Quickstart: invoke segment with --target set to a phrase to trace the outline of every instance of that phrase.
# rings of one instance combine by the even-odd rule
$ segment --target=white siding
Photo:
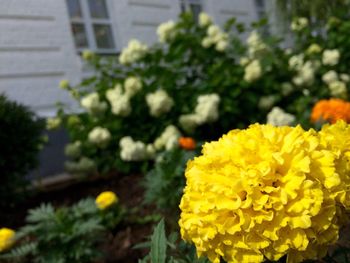
[[[67,93],[58,88],[58,84],[61,79],[67,79],[75,84],[80,78],[79,67],[79,60],[74,49],[69,24],[65,1],[59,0],[0,0],[0,92],[6,93],[9,97],[29,106],[42,116],[52,115],[55,111],[55,103],[58,101],[64,102],[68,106],[73,106],[72,101]]]
[[[156,32],[158,25],[171,19],[176,20],[178,15],[180,12],[180,0],[120,0],[116,1],[110,0],[109,4],[115,12],[112,12],[116,38],[119,48],[125,47],[131,38],[136,38],[148,44],[154,43],[157,39]],[[225,21],[233,16],[236,16],[240,22],[250,23],[256,19],[256,9],[253,0],[203,0],[204,11],[213,16],[215,21],[221,25],[223,25]]]
[[[255,5],[253,0],[204,0],[204,5],[205,11],[212,15],[214,18],[216,23],[223,25],[229,18],[236,17],[239,22],[248,23],[253,22],[257,18]]]
[[[117,1],[110,1],[110,5],[113,10],[114,21],[117,33],[116,36],[120,38],[117,39],[118,45],[121,48],[127,45],[128,41],[133,38],[136,38],[148,44],[155,42],[157,38],[156,31],[158,25],[171,19],[176,19],[180,9],[179,1],[175,0],[119,0]]]

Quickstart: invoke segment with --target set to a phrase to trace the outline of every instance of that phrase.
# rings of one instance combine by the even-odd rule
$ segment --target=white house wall
[[[253,22],[257,18],[255,6],[254,1],[250,0],[204,0],[205,6],[206,11],[214,17],[216,23],[223,25],[229,18],[236,17],[239,22],[248,23]]]
[[[65,1],[57,0],[0,0],[0,93],[5,92],[9,97],[29,106],[38,113],[45,116],[54,114],[55,102],[61,101],[69,106],[72,102],[67,93],[58,88],[59,81],[62,79],[68,79],[73,82],[77,82],[80,78],[79,65],[79,59],[75,51],[68,21],[68,16]]]
[[[133,38],[138,39],[148,44],[154,43],[157,39],[156,32],[158,25],[171,19],[176,19],[176,18],[180,11],[180,6],[179,1],[175,0],[110,0],[109,3],[113,10],[113,18],[117,32],[116,34],[119,39],[117,39],[118,46],[122,48],[127,45],[128,41]]]
[[[66,0],[0,0],[0,93],[5,92],[9,97],[29,106],[41,115],[46,116],[52,115],[55,111],[55,102],[60,101],[69,106],[73,105],[67,93],[57,88],[60,79],[67,79],[73,83],[78,82],[83,74],[80,60],[74,46],[66,4]],[[118,50],[126,46],[130,39],[136,38],[148,44],[157,41],[156,30],[159,24],[171,19],[175,20],[180,12],[180,0],[107,0],[116,45]],[[257,18],[253,0],[203,0],[204,11],[212,15],[217,23],[222,24],[230,17],[237,16],[239,21],[248,23]]]

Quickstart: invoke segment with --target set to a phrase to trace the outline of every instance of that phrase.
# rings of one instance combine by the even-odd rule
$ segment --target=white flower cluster
[[[100,127],[96,127],[88,133],[88,141],[93,144],[97,146],[102,148],[106,147],[109,142],[111,138],[111,135],[108,129]]]
[[[159,40],[161,43],[165,43],[172,40],[176,35],[176,24],[174,21],[170,20],[167,22],[163,23],[159,25],[157,29],[157,33]]]
[[[202,45],[204,48],[208,48],[214,45],[215,45],[215,49],[220,52],[221,52],[225,51],[229,44],[228,41],[228,34],[224,32],[216,25],[210,25],[207,30],[207,35],[202,41]]]
[[[150,115],[155,117],[159,117],[161,115],[170,111],[174,104],[174,103],[173,99],[169,96],[165,90],[161,89],[160,89],[152,93],[150,93],[146,95],[146,101],[150,111]]]
[[[129,136],[125,136],[127,137],[123,137],[119,142],[119,145],[121,149],[120,154],[121,159],[125,161],[140,161],[149,159],[153,159],[155,156],[155,150],[153,146],[154,145],[149,144],[147,145],[140,141],[135,141]]]
[[[333,66],[338,64],[340,57],[340,52],[336,49],[332,49],[334,50],[324,50],[323,54],[322,55],[322,61],[323,65],[326,65]]]
[[[347,96],[347,91],[346,84],[344,82],[340,81],[335,81],[331,83],[330,83],[329,87],[331,95],[335,97],[344,98],[344,100]]]
[[[302,86],[304,85],[309,86],[313,84],[315,79],[315,71],[319,66],[316,62],[306,61],[302,66],[297,72],[297,74],[293,79],[293,83],[298,86]]]
[[[59,117],[54,117],[56,118],[47,118],[46,121],[46,129],[49,130],[53,130],[59,128],[59,125],[60,127],[62,121],[61,120]]]
[[[289,69],[294,70],[300,70],[304,63],[304,55],[302,54],[298,54],[300,55],[295,55],[289,58],[288,65],[289,63]]]
[[[250,61],[249,58],[245,57],[241,57],[239,63],[241,66],[245,66],[249,64]]]
[[[180,124],[183,129],[191,133],[196,127],[205,123],[215,122],[219,117],[219,111],[218,107],[220,102],[220,97],[216,93],[212,94],[202,95],[197,98],[197,104],[195,110],[195,112],[191,114],[181,115],[179,119]]]
[[[267,96],[262,96],[259,101],[258,106],[261,109],[270,109],[274,104],[276,100],[276,97],[274,95],[271,95]]]
[[[248,52],[250,57],[254,57],[267,49],[267,45],[263,42],[259,34],[256,30],[253,30],[247,39]]]
[[[255,59],[248,64],[246,65],[245,70],[244,76],[244,80],[250,83],[255,81],[261,77],[262,73],[262,69],[260,63],[260,61]]]
[[[81,140],[80,142],[79,140],[72,143],[67,144],[65,147],[64,151],[66,156],[72,158],[76,158],[80,157],[81,153],[81,149],[82,145]]]
[[[99,96],[97,92],[94,92],[87,95],[81,99],[81,106],[86,109],[89,113],[94,114],[99,114],[104,112],[107,108],[107,103],[105,102],[100,101],[100,100]]]
[[[199,26],[203,28],[208,26],[212,24],[213,22],[212,18],[206,13],[205,12],[201,12],[199,15],[198,20]]]
[[[134,96],[137,93],[142,89],[142,83],[140,79],[136,77],[131,76],[127,78],[126,79],[124,83],[125,94],[130,97]]]
[[[331,70],[329,71],[322,76],[322,78],[323,82],[324,82],[329,85],[331,83],[338,80],[338,76],[337,72],[333,71],[335,70]]]
[[[154,159],[156,155],[156,151],[159,151],[164,149],[168,151],[172,149],[178,145],[178,141],[181,136],[180,132],[174,125],[168,125],[165,129],[161,135],[155,140],[153,144],[146,144],[141,141],[135,141],[129,136],[124,137],[119,141],[120,149],[121,147],[120,155],[121,159],[125,161],[138,161],[150,159]]]
[[[142,83],[140,79],[136,77],[129,77],[124,81],[124,86],[125,92],[123,92],[121,84],[116,84],[116,86],[112,89],[107,90],[106,93],[106,97],[110,104],[112,109],[112,113],[116,115],[123,116],[127,116],[131,113],[131,109],[130,100],[134,95],[142,89]]]
[[[302,86],[304,85],[308,86],[313,84],[315,79],[315,72],[319,67],[320,66],[318,61],[308,61],[304,62],[304,57],[305,56],[303,54],[295,55],[289,59],[289,69],[294,70],[298,73],[297,74],[293,79],[293,83],[298,86]]]
[[[291,125],[295,120],[295,116],[291,114],[287,113],[282,109],[278,107],[275,107],[268,113],[267,118],[267,123],[276,126],[282,126]]]
[[[110,89],[106,91],[106,97],[108,100],[112,108],[112,113],[116,115],[123,116],[123,117],[127,116],[131,113],[131,109],[130,100],[129,96],[122,92],[122,85],[118,84],[112,89]]]
[[[148,51],[148,47],[137,40],[135,39],[131,39],[133,40],[130,40],[127,47],[123,49],[119,57],[119,62],[124,65],[127,65],[137,61],[143,57],[146,53]]]
[[[338,75],[338,73],[333,70],[330,70],[322,76],[322,80],[327,84],[330,91],[331,95],[335,97],[346,98],[347,94],[346,82],[349,82],[350,78],[348,74],[342,74]]]
[[[94,171],[96,168],[96,164],[92,159],[83,156],[77,161],[66,161],[64,165],[66,170],[73,174],[78,173],[76,174],[85,173],[83,174],[88,173]]]
[[[173,125],[168,125],[170,126],[167,126],[161,135],[154,141],[154,145],[155,149],[160,150],[164,149],[165,148],[166,150],[170,150],[177,146],[178,145],[178,141],[181,136],[181,134],[179,130]]]
[[[294,31],[300,31],[307,27],[309,24],[309,22],[307,18],[301,17],[299,18],[297,18],[292,21],[291,26],[291,30]]]

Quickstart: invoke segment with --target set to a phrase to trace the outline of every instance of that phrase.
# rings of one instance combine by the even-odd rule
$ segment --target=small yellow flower
[[[100,210],[103,210],[118,202],[118,198],[115,193],[114,193],[110,191],[105,191],[98,195],[95,202],[97,206]]]
[[[15,240],[15,231],[12,230],[7,228],[1,228],[0,231],[0,253],[8,249],[14,244]]]

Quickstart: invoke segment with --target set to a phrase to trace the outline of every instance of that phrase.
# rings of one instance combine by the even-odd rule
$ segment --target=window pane
[[[107,8],[105,0],[89,0],[89,6],[91,17],[96,18],[108,18],[108,15]]]
[[[108,25],[94,25],[94,31],[96,42],[98,48],[104,48],[109,49],[114,48],[114,44],[113,37],[111,29],[112,28]]]
[[[85,28],[83,24],[72,23],[71,27],[72,29],[73,34],[76,47],[79,48],[88,48],[88,43]]]
[[[66,0],[68,8],[70,18],[74,19],[75,18],[82,18],[82,14],[79,0]]]
[[[265,4],[264,0],[255,0],[255,3],[258,8],[263,9],[265,8]]]
[[[198,19],[198,17],[202,10],[201,5],[195,4],[190,4],[190,8],[192,13],[193,13],[194,18]]]

